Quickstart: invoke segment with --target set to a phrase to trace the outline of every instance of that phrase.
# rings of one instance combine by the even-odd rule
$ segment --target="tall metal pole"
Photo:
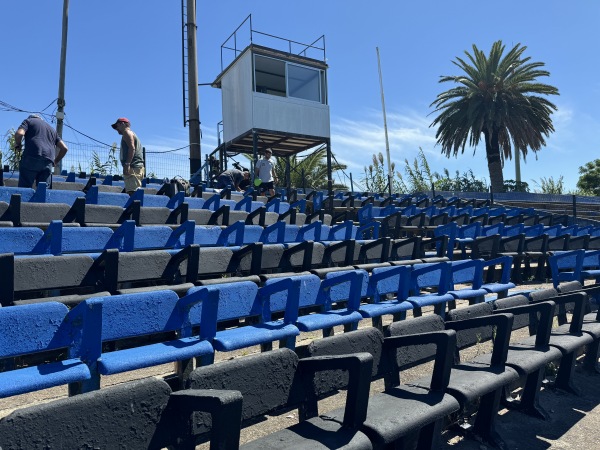
[[[189,121],[188,125],[189,129],[190,163],[190,173],[194,173],[200,169],[201,165],[200,123],[199,108],[198,86],[197,63],[197,52],[196,37],[197,33],[196,16],[196,0],[187,0],[187,25],[188,71]]]
[[[62,139],[64,112],[64,108],[66,103],[64,98],[66,65],[67,44],[68,22],[68,16],[69,0],[63,0],[62,32],[60,66],[59,85],[58,92],[57,107],[58,105],[56,116],[57,120],[57,124],[56,128],[58,136]],[[54,171],[56,174],[60,174],[62,167],[62,162],[55,167]]]
[[[392,180],[393,180],[391,168],[389,142],[386,115],[382,75],[380,60],[379,48],[377,46],[376,48],[378,64],[379,78],[381,94],[381,98],[383,115],[385,136],[386,148],[387,161],[388,175],[388,181],[389,195],[392,196]]]

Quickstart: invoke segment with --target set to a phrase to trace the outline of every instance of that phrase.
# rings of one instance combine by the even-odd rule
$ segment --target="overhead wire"
[[[31,114],[40,114],[47,120],[53,123],[56,118],[54,113],[50,114],[44,112],[57,101],[57,97],[44,108],[40,111],[31,111],[16,107],[4,101],[0,100],[0,111],[13,112],[19,112]],[[75,128],[68,123],[63,123],[63,125],[75,132],[97,143],[110,148],[113,146],[97,139],[96,139],[81,131]],[[190,147],[190,144],[189,144],[179,148],[160,151],[148,151],[145,153],[155,153],[155,154],[176,152]],[[66,115],[65,116],[65,122],[67,122]]]

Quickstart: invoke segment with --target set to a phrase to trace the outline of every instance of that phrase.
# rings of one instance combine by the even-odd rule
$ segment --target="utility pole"
[[[69,0],[63,0],[62,34],[61,47],[59,84],[57,104],[58,108],[56,113],[57,123],[56,129],[57,131],[58,137],[62,139],[63,126],[65,101],[64,97],[65,85],[66,62],[67,46],[68,16]],[[55,174],[60,174],[62,167],[62,161],[54,170]]]
[[[187,0],[187,21],[186,25],[187,29],[188,69],[188,82],[189,120],[188,124],[189,130],[190,162],[190,173],[192,174],[198,171],[201,167],[200,121],[199,112],[198,82],[197,67],[197,51],[196,38],[197,34],[196,15],[196,0]]]

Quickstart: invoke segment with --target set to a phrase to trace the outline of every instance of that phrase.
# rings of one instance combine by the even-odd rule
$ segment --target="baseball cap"
[[[110,126],[114,129],[116,129],[117,124],[120,122],[124,122],[125,123],[130,124],[130,123],[129,119],[122,117],[120,118],[118,118],[115,123]]]

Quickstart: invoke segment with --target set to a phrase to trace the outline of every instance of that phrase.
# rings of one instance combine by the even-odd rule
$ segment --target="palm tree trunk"
[[[486,147],[486,154],[491,186],[494,192],[504,192],[504,184],[502,168],[502,162],[500,156],[500,152],[498,136],[498,132],[494,130],[490,137],[488,132],[484,131]]]

